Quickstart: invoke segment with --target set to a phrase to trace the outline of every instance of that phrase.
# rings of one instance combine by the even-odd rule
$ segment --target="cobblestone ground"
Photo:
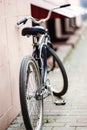
[[[45,99],[45,107],[44,120],[49,123],[45,123],[43,129],[44,130],[87,130],[87,33],[86,36],[81,39],[77,45],[72,51],[72,53],[68,56],[66,61],[65,64],[64,63],[68,75],[69,81],[69,88],[67,94],[63,97],[66,101],[66,105],[62,106],[55,106],[52,102],[52,100],[50,96],[46,101]],[[22,119],[19,115],[15,121],[7,130],[25,130],[25,128],[24,128]],[[54,73],[53,71],[52,75],[52,77]]]

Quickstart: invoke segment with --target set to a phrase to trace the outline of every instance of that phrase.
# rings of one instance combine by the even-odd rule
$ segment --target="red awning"
[[[42,18],[46,18],[48,13],[48,10],[44,8],[42,8],[38,6],[31,4],[31,12],[32,16],[38,19]],[[65,17],[57,13],[52,12],[51,17],[51,18],[55,18],[62,17],[60,18]]]
[[[31,8],[31,12],[33,17],[40,18],[45,18],[47,15],[49,10],[57,6],[58,5],[53,4],[53,1],[52,3],[47,1],[48,0],[30,0]],[[58,9],[57,11],[57,9],[52,12],[51,18],[60,17],[65,17],[72,18],[77,16],[80,15],[87,13],[87,11],[83,8],[79,6],[69,6],[67,7]]]

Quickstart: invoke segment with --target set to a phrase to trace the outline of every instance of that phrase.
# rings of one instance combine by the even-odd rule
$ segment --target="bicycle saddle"
[[[25,27],[22,31],[22,36],[31,35],[44,34],[46,33],[46,29],[40,26],[35,26],[33,27]]]

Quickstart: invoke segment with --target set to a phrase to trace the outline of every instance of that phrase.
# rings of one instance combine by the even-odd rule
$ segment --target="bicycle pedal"
[[[54,97],[54,104],[57,105],[62,106],[60,105],[65,105],[66,103],[64,99],[60,97]]]

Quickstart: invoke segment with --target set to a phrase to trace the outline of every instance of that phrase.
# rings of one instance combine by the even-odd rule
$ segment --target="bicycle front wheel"
[[[68,80],[66,72],[64,67],[61,61],[57,55],[56,54],[54,50],[48,46],[47,48],[49,53],[50,53],[51,57],[54,57],[52,58],[54,62],[55,60],[55,66],[56,66],[55,70],[51,72],[48,74],[48,78],[50,79],[51,83],[50,83],[52,87],[52,89],[54,96],[55,96],[59,97],[64,95],[67,91],[68,87]]]
[[[19,86],[21,88],[19,89],[20,93],[20,101],[22,114],[25,126],[27,130],[41,130],[42,126],[42,122],[43,108],[43,100],[38,100],[35,98],[35,94],[36,92],[40,87],[40,81],[39,70],[36,62],[33,57],[28,56],[26,57],[22,60],[21,66],[20,69]]]

